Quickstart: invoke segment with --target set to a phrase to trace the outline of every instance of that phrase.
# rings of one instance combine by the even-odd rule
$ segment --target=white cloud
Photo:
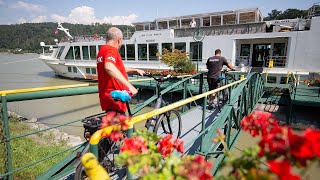
[[[20,24],[27,23],[27,20],[23,18],[19,18],[17,23]]]
[[[127,16],[108,16],[103,18],[101,22],[104,23],[110,23],[114,25],[130,25],[136,20],[138,16],[135,14],[131,14]]]
[[[130,25],[136,20],[138,16],[134,14],[131,14],[127,16],[110,16],[104,17],[100,20],[96,18],[94,8],[86,6],[81,6],[75,8],[71,10],[70,14],[67,17],[56,14],[52,14],[51,16],[52,20],[56,21],[57,22],[65,22],[77,24],[91,24],[96,22],[105,23],[110,23],[116,25]]]
[[[52,20],[56,22],[68,22],[67,18],[68,19],[67,17],[66,19],[66,17],[55,14],[52,14],[51,17]]]
[[[34,4],[28,3],[22,1],[18,1],[17,3],[11,5],[10,8],[16,9],[20,9],[31,12],[43,12],[45,9],[45,7],[41,5]]]
[[[90,24],[98,21],[94,14],[95,14],[94,9],[90,7],[85,6],[81,6],[81,7],[74,8],[71,12],[68,17],[68,22],[76,24],[77,23],[86,24]]]
[[[47,21],[47,17],[45,16],[38,16],[34,18],[30,21],[33,23],[37,23],[46,22]]]

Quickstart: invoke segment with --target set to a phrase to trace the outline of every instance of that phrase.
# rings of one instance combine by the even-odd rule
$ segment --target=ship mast
[[[69,40],[72,40],[74,38],[70,35],[69,30],[69,29],[64,28],[61,23],[58,23],[58,28],[56,29],[63,31],[69,38]]]

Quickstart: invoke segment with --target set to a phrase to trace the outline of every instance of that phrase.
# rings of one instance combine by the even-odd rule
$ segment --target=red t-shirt
[[[103,45],[100,49],[97,58],[98,83],[98,87],[99,93],[100,103],[102,110],[106,111],[107,110],[114,110],[119,111],[126,112],[126,104],[119,101],[115,101],[111,98],[110,93],[111,91],[116,90],[128,90],[128,88],[109,75],[106,71],[104,65],[106,62],[110,62],[114,64],[119,70],[126,79],[128,79],[128,75],[127,74],[120,55],[118,49],[108,45]]]

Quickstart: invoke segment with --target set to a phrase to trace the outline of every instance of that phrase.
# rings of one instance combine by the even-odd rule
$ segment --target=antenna
[[[157,7],[157,9],[156,20],[158,18],[158,14],[159,12]]]

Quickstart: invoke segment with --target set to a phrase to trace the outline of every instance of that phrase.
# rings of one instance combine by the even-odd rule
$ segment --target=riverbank
[[[53,129],[46,131],[24,137],[10,141],[11,149],[11,157],[13,169],[21,167],[41,159],[49,155],[55,154],[75,145],[79,144],[83,142],[80,137],[69,135],[60,131],[56,129]],[[12,137],[20,135],[42,129],[47,128],[47,126],[37,122],[36,118],[28,120],[16,114],[17,113],[9,112],[9,120],[10,136]],[[41,174],[47,170],[66,156],[71,152],[66,152],[59,155],[53,157],[47,160],[14,173],[14,179],[34,179]],[[2,141],[0,144],[0,161],[5,162],[5,145]],[[0,173],[4,173],[5,163],[0,164]]]

